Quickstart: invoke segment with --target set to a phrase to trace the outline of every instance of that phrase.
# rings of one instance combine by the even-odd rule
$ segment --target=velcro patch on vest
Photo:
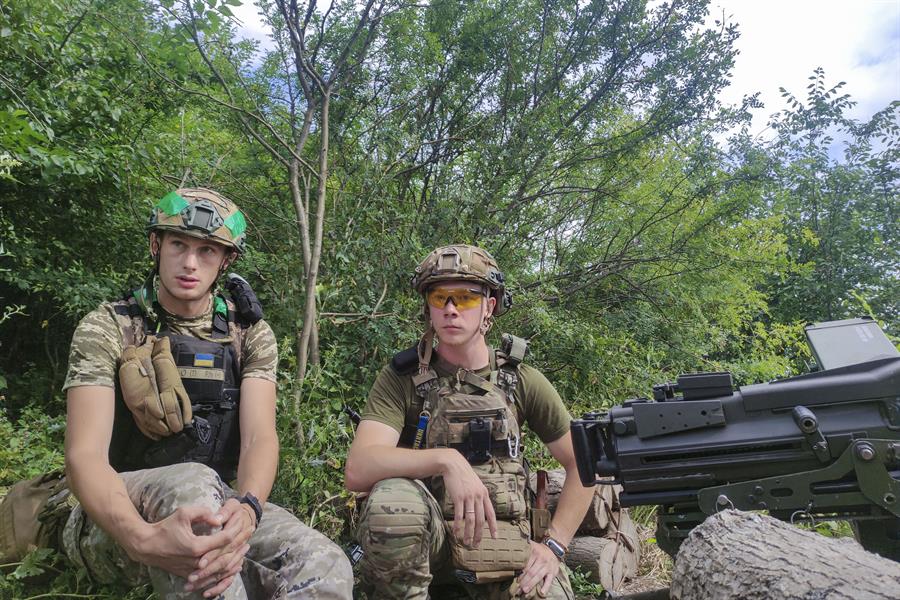
[[[179,367],[178,370],[180,376],[184,379],[188,379],[218,381],[225,381],[225,372],[221,369],[195,368],[185,367]]]
[[[194,367],[215,367],[215,358],[213,354],[203,354],[199,353],[194,355],[194,359],[193,364]]]

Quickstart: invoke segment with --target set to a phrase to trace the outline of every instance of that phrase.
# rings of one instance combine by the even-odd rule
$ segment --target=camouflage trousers
[[[249,540],[250,548],[244,559],[242,572],[219,598],[223,600],[316,598],[321,599],[346,599],[352,597],[353,576],[349,562],[341,549],[325,536],[303,524],[287,510],[266,502],[260,525]],[[123,583],[127,585],[139,585],[150,582],[160,598],[167,600],[202,599],[202,592],[184,592],[186,580],[157,568],[137,563],[104,531],[87,516],[80,505],[74,508],[62,532],[62,549],[70,560],[85,570],[93,580],[104,583]],[[236,492],[225,484],[213,470],[199,463],[186,463],[166,467],[121,473],[131,501],[148,522],[161,521],[182,506],[204,506],[216,511],[229,498],[237,496]]]
[[[422,482],[401,478],[390,478],[377,483],[370,492],[362,512],[357,540],[365,552],[360,564],[360,581],[370,600],[393,599],[423,600],[431,597],[439,599],[456,598],[493,600],[509,598],[512,581],[478,585],[462,583],[453,577],[449,538],[449,527],[436,500]],[[574,596],[565,567],[562,566],[546,597],[552,600],[573,600]]]

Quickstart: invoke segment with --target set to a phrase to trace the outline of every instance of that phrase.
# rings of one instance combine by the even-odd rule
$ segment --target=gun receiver
[[[584,485],[619,483],[623,489],[619,499],[623,506],[659,505],[657,541],[672,556],[691,529],[710,515],[725,508],[767,511],[784,520],[829,518],[850,520],[863,547],[900,562],[900,355],[879,330],[873,320],[856,319],[809,326],[808,337],[817,357],[834,349],[816,348],[816,335],[827,327],[829,345],[840,328],[860,340],[859,327],[869,336],[876,329],[877,351],[847,353],[843,365],[810,374],[734,389],[729,373],[704,373],[680,376],[676,383],[653,386],[653,399],[632,399],[606,412],[589,413],[571,425],[580,477]]]

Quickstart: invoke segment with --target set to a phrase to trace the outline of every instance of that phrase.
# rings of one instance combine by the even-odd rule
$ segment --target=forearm
[[[66,453],[66,475],[70,488],[89,517],[106,532],[133,557],[137,549],[150,533],[151,527],[138,512],[128,495],[124,482],[103,458],[96,456],[78,455],[74,453]]]
[[[456,450],[441,448],[414,450],[410,449],[377,445],[360,448],[352,448],[348,459],[346,485],[350,491],[367,492],[377,482],[388,478],[399,477],[414,479],[422,479],[438,475],[445,475],[462,456]]]
[[[259,499],[261,504],[265,503],[271,491],[276,476],[279,452],[279,444],[276,436],[270,435],[252,437],[242,441],[237,476],[237,491],[241,496],[249,492]]]
[[[564,545],[568,546],[582,521],[591,501],[595,491],[595,487],[584,487],[581,483],[576,467],[572,466],[566,469],[566,477],[559,497],[559,501],[551,523],[550,533],[552,537]]]

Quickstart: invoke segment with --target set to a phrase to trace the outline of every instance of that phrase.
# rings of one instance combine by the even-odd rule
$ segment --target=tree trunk
[[[900,564],[867,552],[851,538],[829,538],[756,513],[728,510],[711,517],[694,529],[682,545],[676,558],[672,579],[671,596],[673,600],[730,599],[755,600],[784,600],[821,598],[829,600],[900,599]]]
[[[320,105],[320,137],[318,184],[316,198],[316,218],[309,265],[306,281],[306,298],[304,320],[300,342],[301,349],[298,358],[298,375],[301,380],[305,377],[308,359],[313,358],[312,364],[316,367],[319,356],[318,347],[318,335],[312,335],[317,320],[316,291],[322,248],[327,191],[329,139],[329,128],[330,92],[325,90]]]

